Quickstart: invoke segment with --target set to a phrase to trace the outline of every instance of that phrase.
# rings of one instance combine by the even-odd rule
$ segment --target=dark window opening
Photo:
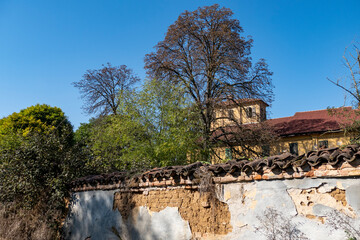
[[[266,113],[265,108],[262,107],[260,110],[260,115],[261,121],[265,121],[266,119]]]
[[[225,151],[225,159],[228,160],[232,160],[232,149],[230,148],[226,148]]]
[[[291,143],[289,144],[290,152],[291,154],[298,155],[298,143]]]
[[[270,149],[269,145],[263,145],[262,148],[262,155],[265,156],[270,156]]]
[[[322,140],[324,141],[319,141],[319,149],[329,148],[328,147],[328,140]]]
[[[215,121],[217,119],[216,114],[216,113],[214,110],[211,115],[213,121]]]
[[[253,108],[252,107],[248,107],[246,110],[246,113],[248,118],[252,118],[253,116]]]
[[[229,109],[228,112],[228,116],[230,120],[234,120],[234,111],[231,109]]]

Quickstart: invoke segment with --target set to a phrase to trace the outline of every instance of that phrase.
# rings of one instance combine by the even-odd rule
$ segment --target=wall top
[[[244,159],[231,160],[225,163],[215,164],[211,165],[199,162],[182,166],[172,166],[160,168],[155,168],[140,174],[132,174],[128,172],[116,172],[108,174],[94,175],[80,178],[70,183],[70,188],[74,191],[93,190],[98,189],[133,188],[160,186],[196,185],[203,176],[205,172],[209,173],[215,182],[227,182],[246,181],[311,177],[344,177],[358,175],[360,176],[360,159],[360,145],[349,145],[343,149],[337,147],[308,152],[308,153],[298,156],[286,153],[269,157],[252,160]],[[344,171],[344,168],[352,169],[352,172]]]

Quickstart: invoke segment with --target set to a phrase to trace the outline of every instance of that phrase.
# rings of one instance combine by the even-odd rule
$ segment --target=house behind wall
[[[258,99],[245,99],[247,100],[230,103],[220,104],[215,112],[216,120],[212,127],[215,127],[234,126],[234,121],[229,120],[232,115],[237,124],[256,124],[264,122],[272,127],[274,131],[279,137],[279,141],[265,148],[258,146],[253,149],[256,152],[263,152],[264,157],[285,152],[289,152],[296,155],[300,155],[310,151],[317,150],[323,148],[330,148],[349,144],[352,137],[350,134],[345,135],[344,126],[354,120],[360,118],[351,107],[347,107],[336,109],[332,112],[327,109],[314,111],[298,112],[293,115],[295,116],[266,120],[266,109],[269,105]],[[227,160],[234,158],[238,158],[228,145],[221,145],[215,149],[216,154],[220,159]],[[235,143],[232,147],[239,152],[247,151]],[[213,163],[220,161],[213,159]]]
[[[280,136],[280,140],[276,145],[271,147],[271,154],[277,154],[283,152],[289,152],[293,154],[300,155],[310,151],[318,150],[324,148],[329,148],[348,145],[353,135],[349,134],[345,135],[344,128],[347,125],[351,124],[351,121],[357,120],[358,116],[355,114],[355,110],[352,110],[351,107],[345,107],[343,108],[335,109],[336,113],[332,113],[328,109],[295,113],[294,116],[268,120],[269,125],[271,125],[276,133]],[[351,116],[348,116],[350,112]]]

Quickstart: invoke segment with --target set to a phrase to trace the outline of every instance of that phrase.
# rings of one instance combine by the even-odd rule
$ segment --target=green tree
[[[14,112],[14,113],[4,118],[0,119],[0,140],[5,137],[13,136],[11,134],[16,134],[21,135],[25,137],[29,134],[35,132],[46,134],[55,132],[60,135],[64,136],[63,140],[70,144],[72,143],[73,133],[73,128],[71,124],[61,109],[57,107],[52,107],[48,105],[44,104],[37,104],[37,105],[29,107],[20,111],[19,113]]]
[[[198,117],[193,105],[186,93],[185,88],[181,86],[171,85],[165,82],[154,79],[145,83],[143,91],[140,94],[139,102],[140,106],[138,107],[140,115],[144,118],[144,124],[151,137],[153,149],[152,156],[153,164],[157,166],[163,166],[180,164],[184,164],[189,160],[187,155],[192,153],[198,149],[196,143],[200,136],[200,128],[196,121]],[[193,157],[192,161],[197,160]]]
[[[145,83],[141,92],[134,94],[130,97],[126,97],[127,101],[120,105],[117,111],[117,115],[108,116],[94,119],[87,124],[83,124],[76,132],[76,139],[82,141],[84,147],[89,150],[89,164],[101,171],[122,170],[127,169],[135,170],[153,167],[182,164],[187,163],[187,155],[196,148],[195,142],[198,137],[191,104],[185,97],[183,89],[171,86],[155,80],[150,80]]]
[[[20,111],[0,120],[0,203],[15,206],[15,210],[21,208],[33,211],[49,224],[58,226],[62,211],[65,209],[64,198],[69,196],[69,192],[66,184],[75,178],[90,173],[90,171],[85,170],[85,155],[83,150],[74,144],[72,126],[65,115],[60,108],[52,107],[45,105],[36,105]]]

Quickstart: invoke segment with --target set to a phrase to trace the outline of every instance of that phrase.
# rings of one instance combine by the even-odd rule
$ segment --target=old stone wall
[[[69,215],[64,226],[65,239],[179,239],[250,239],[265,240],[273,230],[285,240],[287,235],[296,233],[301,235],[303,239],[348,239],[350,235],[346,228],[348,224],[360,233],[360,169],[358,155],[350,154],[350,160],[344,162],[344,154],[339,161],[326,162],[326,154],[318,154],[316,160],[313,156],[304,163],[298,158],[294,158],[299,165],[289,164],[288,160],[282,162],[266,159],[272,164],[262,165],[261,161],[243,164],[240,172],[239,162],[213,166],[205,166],[199,163],[189,166],[155,169],[136,177],[125,178],[123,174],[104,175],[79,180],[73,186],[73,198]]]

